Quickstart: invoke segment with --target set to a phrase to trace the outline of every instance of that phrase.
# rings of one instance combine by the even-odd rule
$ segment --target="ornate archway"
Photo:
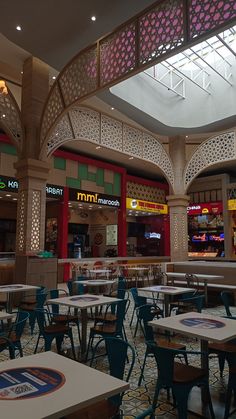
[[[7,134],[12,141],[16,148],[18,156],[20,156],[23,147],[24,137],[24,132],[23,125],[21,119],[21,115],[20,110],[12,93],[8,88],[8,94],[0,94],[0,125]]]
[[[219,163],[228,162],[236,159],[236,131],[228,131],[215,136],[210,138],[204,141],[196,150],[190,159],[186,166],[184,173],[184,187],[186,192],[188,188],[194,179],[205,169],[215,164]]]
[[[235,20],[236,14],[235,0],[204,0],[158,0],[156,3],[128,21],[108,35],[99,40],[93,45],[83,50],[71,60],[59,75],[50,92],[45,106],[41,121],[40,138],[41,146],[50,136],[55,126],[71,106],[79,103],[84,99],[94,94],[100,90],[111,86],[160,62],[169,57],[201,40],[205,39],[229,26]]]
[[[152,163],[159,167],[172,188],[174,183],[174,174],[172,162],[162,144],[159,140],[149,133],[126,124],[116,119],[87,107],[81,107],[77,106],[70,109],[62,118],[55,127],[48,140],[42,144],[41,159],[49,158],[57,148],[69,141],[82,139],[99,145]]]

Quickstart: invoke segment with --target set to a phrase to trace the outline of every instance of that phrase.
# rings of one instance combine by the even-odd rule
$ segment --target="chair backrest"
[[[199,291],[200,287],[199,282],[199,280],[197,276],[193,274],[188,273],[185,275],[186,283],[188,288],[195,288],[195,294]]]
[[[172,349],[161,347],[151,342],[147,342],[147,344],[150,350],[153,354],[155,358],[157,364],[158,372],[158,383],[159,381],[161,387],[172,387],[173,383],[174,369],[174,361],[175,357],[180,351]]]
[[[37,289],[36,294],[36,308],[42,308],[46,300],[47,296],[47,291],[45,287],[41,287],[40,289]]]
[[[70,281],[67,282],[68,291],[70,296],[75,295],[80,295],[84,293],[84,285],[79,283],[75,283],[75,282],[70,280]]]
[[[117,334],[121,335],[122,333],[123,324],[125,316],[126,311],[126,307],[127,303],[128,300],[124,299],[122,300],[117,302],[117,307],[116,314],[117,318],[116,323],[116,334],[119,335]]]
[[[54,299],[59,298],[62,294],[65,298],[67,296],[67,292],[63,289],[61,289],[55,288],[57,289],[52,289],[49,291],[50,299]],[[57,304],[51,304],[51,310],[54,315],[59,314],[59,305]]]
[[[184,298],[184,294],[182,300],[183,303],[187,302],[189,306],[189,310],[187,311],[192,311],[192,308],[196,308],[197,312],[201,313],[202,309],[204,306],[205,299],[205,295],[200,295],[196,294],[196,295],[190,297]],[[180,307],[180,312],[181,310],[181,305]]]
[[[131,288],[130,291],[134,301],[135,308],[139,307],[143,305],[147,304],[147,298],[143,296],[140,296],[139,297],[138,292],[137,288]]]
[[[148,341],[154,341],[154,335],[152,327],[147,322],[152,321],[156,314],[155,313],[155,306],[151,304],[146,304],[137,308],[137,315],[140,320],[146,343]]]
[[[15,353],[14,346],[12,342],[9,338],[5,336],[1,336],[0,339],[0,352],[6,349],[7,347],[9,350],[10,358],[13,359],[15,359]]]
[[[46,318],[47,319],[49,319],[49,313],[46,309],[40,308],[35,310],[37,320],[40,332],[43,334],[44,332],[45,327],[47,324]]]
[[[221,291],[221,298],[225,308],[227,316],[232,317],[232,314],[230,310],[230,306],[235,306],[235,301],[234,294],[231,292],[227,291],[223,291],[222,293]]]
[[[10,337],[12,333],[13,331],[17,337],[18,338],[20,339],[22,335],[26,322],[29,318],[29,316],[30,316],[28,312],[22,311],[18,310],[20,311],[14,312],[11,314],[16,314],[16,318],[14,323],[11,325],[8,336]]]
[[[109,365],[110,375],[117,378],[122,380],[124,379],[128,382],[133,369],[134,364],[135,360],[135,352],[132,346],[127,342],[121,339],[110,337],[105,338],[105,342]],[[119,394],[110,398],[110,401],[114,404],[118,406],[121,404],[123,394]],[[125,375],[125,369],[126,361],[128,357],[129,353],[129,367]]]

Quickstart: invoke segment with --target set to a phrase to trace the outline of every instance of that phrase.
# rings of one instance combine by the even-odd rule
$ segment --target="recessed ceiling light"
[[[16,30],[21,31],[22,29],[20,25],[17,25],[16,28]]]
[[[2,196],[0,196],[0,199],[2,199]]]
[[[114,110],[116,108],[112,107],[111,106],[111,110]]]
[[[11,194],[6,194],[6,197],[11,197]]]
[[[188,138],[188,135],[186,135],[186,138]]]
[[[55,80],[56,78],[56,76],[52,76],[52,79]]]
[[[23,74],[23,71],[21,71],[21,74]]]
[[[91,19],[94,23],[96,20],[96,16],[91,16]]]
[[[101,207],[103,206],[98,206],[99,209],[103,208]]]
[[[5,118],[7,116],[4,114],[2,114],[2,117]]]
[[[18,200],[16,199],[18,198],[13,198],[14,201]]]
[[[96,146],[96,149],[100,149],[102,147],[100,146]]]
[[[133,157],[129,157],[129,160],[133,160],[135,158]]]

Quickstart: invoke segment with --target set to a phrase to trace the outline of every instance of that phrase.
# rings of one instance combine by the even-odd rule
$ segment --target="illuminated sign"
[[[69,192],[69,199],[72,201],[76,201],[85,203],[102,205],[106,206],[110,206],[119,208],[121,204],[120,203],[120,197],[113,196],[109,195],[105,195],[100,193],[95,193],[88,191],[78,190],[74,189],[70,189]]]
[[[236,210],[236,199],[231,199],[227,201],[228,206],[228,210]]]
[[[201,203],[193,205],[189,205],[187,208],[187,211],[188,215],[192,215],[207,214],[219,214],[223,212],[223,206],[222,202],[215,202],[213,203]]]
[[[19,186],[19,185],[18,181],[14,178],[10,177],[0,176],[0,191],[14,192],[18,192]],[[64,192],[64,188],[60,186],[48,184],[46,186],[46,196],[49,197],[58,198],[63,197]]]
[[[156,203],[147,201],[140,200],[138,199],[126,198],[126,208],[129,209],[137,211],[150,212],[152,212],[158,214],[168,214],[168,206],[165,204]]]

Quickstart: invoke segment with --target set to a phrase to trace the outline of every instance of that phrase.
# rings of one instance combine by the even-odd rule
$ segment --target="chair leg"
[[[70,339],[71,343],[72,355],[73,353],[74,360],[76,360],[76,355],[75,350],[73,337],[72,330],[71,330],[68,335]]]
[[[225,362],[225,355],[223,353],[219,353],[218,355],[218,359],[220,372],[220,377],[223,377],[223,374]]]
[[[138,386],[140,386],[143,378],[144,376],[144,369],[145,369],[147,354],[148,356],[147,350],[146,350],[144,358],[143,363],[141,370],[141,372],[138,383]]]
[[[35,323],[36,317],[34,310],[33,312],[30,312],[29,323],[31,331],[31,335],[33,335]]]
[[[207,383],[207,389],[206,387],[208,401],[209,411],[212,419],[215,419],[215,414],[213,408],[211,397],[209,386]]]
[[[57,351],[59,355],[61,352],[61,348],[64,336],[64,335],[60,336],[58,336],[56,337],[56,341]]]
[[[188,399],[189,391],[190,389],[183,388],[183,389],[175,391],[174,392],[176,400],[178,415],[178,419],[188,419],[188,412],[187,408],[188,404]]]
[[[40,334],[39,333],[38,337],[35,348],[34,353],[35,355],[37,352],[38,346],[40,338]]]
[[[53,338],[49,337],[45,337],[45,352],[48,351],[50,351],[51,350],[51,346]]]
[[[135,310],[135,309],[134,307],[132,314],[130,322],[130,327],[131,327],[133,322]]]
[[[92,349],[92,346],[94,338],[90,335],[89,337],[89,341],[88,342],[86,354],[85,360],[87,363],[88,357],[90,346]]]
[[[228,419],[230,411],[231,399],[232,392],[232,388],[230,384],[231,383],[228,383],[228,387],[226,395],[225,408],[224,419]]]

